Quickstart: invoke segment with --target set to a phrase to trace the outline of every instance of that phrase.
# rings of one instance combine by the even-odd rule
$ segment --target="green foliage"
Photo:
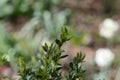
[[[63,26],[67,24],[68,22],[67,18],[70,14],[70,10],[66,10],[65,8],[65,10],[57,12],[52,13],[51,11],[44,11],[41,17],[43,18],[43,23],[41,23],[44,27],[47,32],[47,36],[48,34],[50,38],[56,39],[58,34],[59,31],[60,33],[61,26]]]
[[[0,27],[0,66],[3,65],[12,65],[12,67],[14,67],[17,65],[14,63],[18,62],[16,60],[19,58],[17,57],[22,57],[25,62],[26,62],[31,59],[31,55],[32,51],[31,53],[32,49],[31,51],[31,46],[27,45],[31,42],[28,41],[30,40],[26,41],[22,39],[23,40],[19,40],[12,35],[8,34],[5,30],[3,26],[4,26],[1,22]]]
[[[37,55],[39,56],[35,56],[36,60],[36,61],[38,64],[39,65],[34,67],[33,65],[35,65],[35,64],[31,62],[29,66],[29,64],[25,64],[25,63],[21,58],[20,60],[19,73],[21,77],[21,80],[84,80],[85,72],[85,71],[82,66],[83,65],[81,65],[85,56],[83,55],[81,54],[83,53],[78,53],[76,57],[71,61],[69,65],[70,69],[68,74],[63,77],[61,75],[61,71],[59,71],[63,68],[62,66],[59,62],[59,60],[68,56],[63,54],[64,50],[61,49],[62,45],[72,37],[68,36],[68,32],[66,28],[62,28],[61,31],[59,38],[54,41],[56,42],[51,43],[51,45],[50,46],[45,43],[43,47],[42,46],[43,50],[44,51],[39,51],[41,52]]]
[[[70,35],[72,35],[72,37],[71,42],[76,45],[83,45],[84,43],[83,44],[84,40],[84,39],[86,35],[86,33],[81,31],[75,30],[74,28],[70,28],[69,32],[70,30]]]
[[[69,67],[70,65],[70,69],[69,73],[68,78],[67,80],[69,80],[69,79],[72,80],[76,80],[76,79],[80,80],[84,80],[86,70],[84,69],[83,68],[81,64],[83,61],[85,57],[86,56],[81,54],[83,53],[78,53],[76,57],[74,58],[72,62],[70,62]]]
[[[58,10],[59,7],[57,5],[61,4],[62,0],[0,0],[0,11],[1,9],[0,18],[5,21],[6,21],[6,20],[16,24],[17,22],[18,20],[19,22],[19,17],[24,17],[24,19],[29,20],[23,27],[20,32],[21,32],[20,34],[24,36],[24,35],[29,36],[33,35],[32,36],[32,38],[38,36],[39,36],[39,39],[42,39],[44,35],[45,36],[48,35],[46,36],[50,39],[56,39],[59,32],[60,32],[61,26],[63,26],[67,24],[68,22],[67,17],[69,16],[70,12],[68,9],[60,10]],[[39,40],[34,40],[37,41],[38,41]],[[35,43],[38,44],[37,42]],[[43,32],[44,32],[43,34],[42,32]],[[42,34],[41,36],[41,32]],[[26,30],[27,29],[29,30]]]
[[[45,10],[49,10],[54,6],[61,2],[61,0],[0,0],[0,11],[1,9],[0,18],[1,18],[13,16],[17,16],[21,15],[28,16],[33,16],[34,12],[38,11],[39,12],[43,12]]]
[[[13,40],[15,39],[9,36],[8,35],[5,31],[3,27],[2,26],[4,25],[0,25],[0,58],[2,61],[2,58],[6,58],[9,56],[6,57],[6,55],[8,55],[10,50],[15,46],[16,42],[16,40]],[[1,60],[0,63],[2,62]],[[12,55],[12,54],[11,53],[11,55]],[[5,60],[4,59],[4,61],[5,61]]]

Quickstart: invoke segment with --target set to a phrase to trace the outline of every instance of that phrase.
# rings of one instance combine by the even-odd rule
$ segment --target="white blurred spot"
[[[119,26],[119,24],[115,21],[111,19],[106,19],[100,24],[99,29],[100,30],[99,33],[101,36],[106,38],[109,39],[113,37],[115,32],[118,30]]]
[[[106,48],[101,48],[96,51],[95,60],[96,64],[100,67],[105,67],[110,66],[114,58],[114,54],[112,53],[110,49]]]

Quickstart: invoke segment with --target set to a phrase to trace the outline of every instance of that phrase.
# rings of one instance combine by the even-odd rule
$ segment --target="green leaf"
[[[47,52],[47,47],[43,46],[42,47],[45,52]]]
[[[60,59],[63,58],[67,57],[69,55],[62,55],[60,58]]]
[[[60,40],[57,39],[55,40],[56,44],[61,45],[61,44]]]

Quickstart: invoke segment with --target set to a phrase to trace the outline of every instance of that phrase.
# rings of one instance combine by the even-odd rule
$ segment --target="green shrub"
[[[50,44],[52,45],[48,46],[46,43],[42,46],[43,50],[44,51],[39,51],[41,52],[37,55],[39,56],[35,56],[36,60],[36,61],[38,64],[38,65],[34,67],[33,65],[35,65],[34,63],[28,64],[27,64],[21,59],[20,58],[19,69],[19,73],[21,77],[21,80],[84,80],[85,74],[85,70],[86,72],[85,68],[84,70],[81,64],[83,62],[85,55],[82,55],[82,53],[78,53],[76,57],[69,63],[69,73],[64,76],[61,76],[61,71],[60,71],[63,67],[59,62],[59,60],[68,56],[63,54],[64,50],[61,49],[62,45],[72,37],[68,36],[68,32],[66,28],[62,28],[59,38],[55,40],[56,41]]]
[[[57,39],[50,45],[49,45],[45,43],[40,50],[40,51],[37,49],[33,51],[34,53],[33,55],[31,51],[29,54],[25,54],[25,53],[22,47],[19,51],[16,47],[16,46],[18,43],[18,41],[17,40],[15,44],[14,42],[14,46],[11,46],[10,49],[13,48],[13,53],[12,51],[3,55],[0,56],[0,65],[9,65],[17,72],[20,77],[20,80],[84,80],[86,70],[83,68],[82,63],[85,57],[86,56],[81,53],[78,53],[76,57],[69,63],[69,70],[67,75],[62,76],[62,71],[60,70],[64,68],[63,67],[60,63],[60,59],[67,57],[67,56],[69,56],[64,54],[64,50],[62,50],[62,46],[65,42],[70,40],[71,38],[71,37],[68,32],[66,28],[62,28],[58,39]],[[13,54],[14,51],[15,51],[17,52]],[[26,48],[26,50],[30,50],[28,49]],[[6,44],[8,44],[7,42]],[[12,41],[12,38],[11,39]]]

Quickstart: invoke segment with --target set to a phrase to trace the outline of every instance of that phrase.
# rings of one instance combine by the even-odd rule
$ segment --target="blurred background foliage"
[[[57,38],[60,31],[61,27],[66,26],[67,26],[68,29],[72,38],[68,44],[66,44],[65,48],[69,54],[70,55],[69,59],[65,60],[67,61],[71,60],[71,56],[75,56],[76,54],[72,53],[79,50],[86,52],[86,56],[88,56],[92,57],[91,61],[92,62],[86,65],[94,67],[95,65],[93,58],[95,54],[95,50],[101,47],[106,47],[110,44],[109,48],[111,48],[114,52],[116,56],[117,56],[113,62],[112,69],[113,70],[117,68],[120,60],[119,59],[120,53],[119,55],[120,31],[119,29],[114,36],[110,39],[109,40],[99,35],[99,25],[104,19],[109,18],[110,18],[116,21],[120,24],[120,9],[119,5],[120,1],[118,0],[0,0],[0,59],[4,58],[8,58],[4,56],[9,55],[10,59],[10,64],[13,64],[10,66],[17,67],[13,65],[15,63],[13,59],[17,60],[19,58],[17,57],[22,57],[25,62],[29,64],[28,60],[31,60],[35,64],[35,60],[33,56],[35,56],[41,49],[41,47],[46,41],[49,45],[53,39],[54,40]],[[91,73],[95,71],[99,70],[95,68],[94,69]],[[65,63],[64,61],[65,68],[67,68]],[[71,46],[72,45],[75,47],[71,48]],[[87,59],[86,62],[88,61]]]
[[[58,33],[62,26],[66,25],[68,22],[67,18],[70,14],[70,12],[68,9],[60,10],[58,12],[58,8],[55,6],[58,6],[61,2],[61,0],[1,0],[0,3],[0,7],[1,11],[0,15],[1,21],[1,27],[0,27],[1,32],[0,36],[1,35],[1,55],[6,53],[7,54],[9,50],[13,49],[17,55],[15,56],[22,56],[28,54],[34,53],[36,48],[41,45],[38,43],[41,41],[47,40],[48,42],[50,38],[51,40],[57,38]],[[10,34],[6,32],[3,26],[6,26],[6,21],[7,23],[12,22],[9,24],[17,24],[18,28],[20,24],[21,25],[19,22],[19,18],[21,15],[24,20],[24,16],[27,19],[24,24],[18,32],[19,33],[12,32],[12,34],[8,35]],[[30,58],[26,56],[25,59]],[[16,26],[12,26],[15,27],[17,27]],[[25,38],[27,39],[24,39]]]

